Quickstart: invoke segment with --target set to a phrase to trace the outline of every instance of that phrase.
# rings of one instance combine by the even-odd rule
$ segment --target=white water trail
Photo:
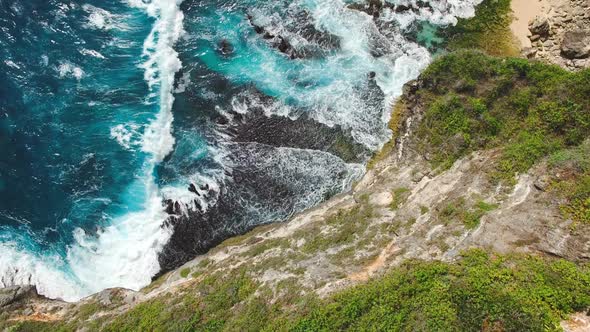
[[[147,59],[142,65],[151,93],[158,97],[159,108],[156,116],[145,130],[141,145],[143,151],[151,155],[144,165],[143,176],[137,179],[129,189],[140,188],[145,198],[142,210],[113,219],[109,227],[98,231],[96,235],[89,235],[79,228],[74,231],[75,242],[68,247],[65,260],[56,253],[38,254],[24,248],[15,241],[0,243],[0,286],[27,284],[35,285],[40,294],[53,298],[60,298],[67,301],[74,301],[107,288],[122,287],[137,290],[151,282],[151,277],[160,270],[158,255],[171,236],[171,230],[161,226],[168,216],[162,205],[162,195],[153,176],[154,168],[172,151],[174,144],[172,107],[174,100],[173,91],[175,74],[180,70],[182,65],[173,47],[182,35],[183,14],[179,7],[181,1],[154,0],[148,3],[143,1],[134,1],[129,4],[144,10],[156,20],[152,30],[144,44],[143,56]]]

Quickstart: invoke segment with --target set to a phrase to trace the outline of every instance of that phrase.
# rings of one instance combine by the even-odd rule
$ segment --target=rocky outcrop
[[[9,288],[0,289],[0,309],[11,305],[19,302],[27,298],[34,298],[38,296],[35,286],[14,286]]]
[[[548,8],[529,22],[530,38],[533,47],[523,49],[523,55],[529,58],[537,59],[556,64],[571,70],[577,70],[590,67],[590,2],[586,0],[547,0]]]
[[[590,30],[577,30],[575,31],[567,31],[564,35],[563,40],[561,44],[561,53],[565,58],[570,59],[587,59],[590,55]]]

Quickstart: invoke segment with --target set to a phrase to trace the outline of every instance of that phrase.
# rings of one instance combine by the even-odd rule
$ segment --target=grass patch
[[[402,188],[397,188],[392,191],[392,193],[393,199],[391,204],[390,205],[390,209],[392,210],[396,210],[402,205],[406,202],[411,192],[408,188],[400,187]]]
[[[189,267],[181,269],[180,274],[181,277],[183,278],[187,278],[191,272],[191,268],[187,268]]]
[[[570,149],[558,151],[549,158],[549,167],[551,171],[562,175],[561,177],[553,179],[553,190],[566,199],[566,203],[562,204],[560,208],[563,214],[566,218],[570,218],[576,223],[581,223],[590,224],[590,141],[587,140],[579,146]]]
[[[423,215],[429,212],[429,208],[425,206],[421,205],[420,206],[420,214]]]
[[[328,226],[326,233],[315,233],[303,232],[303,237],[307,240],[300,250],[304,253],[310,254],[336,247],[340,245],[349,244],[356,240],[361,235],[365,232],[368,223],[374,216],[373,208],[367,203],[363,203],[349,210],[344,210],[338,211],[335,215],[328,217],[325,221],[325,225]]]
[[[468,206],[464,198],[459,198],[452,201],[445,206],[440,212],[438,216],[441,221],[446,225],[454,222],[458,222],[464,225],[468,229],[473,229],[480,225],[479,224],[481,219],[486,213],[498,208],[496,204],[490,204],[483,201],[478,201],[472,206]]]
[[[559,322],[571,313],[587,310],[590,306],[590,269],[587,265],[577,266],[571,262],[525,255],[490,255],[480,250],[471,250],[463,254],[461,259],[454,263],[415,260],[407,262],[382,277],[322,299],[310,294],[305,295],[295,277],[285,280],[276,289],[278,297],[271,301],[274,291],[258,284],[248,277],[244,270],[237,270],[225,275],[216,274],[206,278],[188,293],[154,299],[116,317],[100,328],[105,331],[344,331],[489,331],[491,326],[503,331],[536,331],[559,330]],[[12,331],[73,331],[77,327],[52,323],[22,322],[12,326]]]
[[[490,326],[502,327],[502,331],[535,331],[558,330],[560,320],[568,313],[584,310],[590,305],[590,275],[587,267],[580,268],[566,261],[546,261],[538,258],[525,256],[502,256],[493,258],[481,251],[466,252],[463,259],[456,265],[439,262],[429,262],[415,261],[409,262],[382,278],[338,294],[314,307],[303,317],[297,319],[289,330],[298,331],[357,330],[399,331],[410,330],[433,331],[480,331]]]

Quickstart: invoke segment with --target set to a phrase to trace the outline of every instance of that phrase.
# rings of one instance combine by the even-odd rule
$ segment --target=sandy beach
[[[528,29],[528,22],[538,15],[546,13],[549,6],[548,0],[512,0],[511,5],[513,13],[515,17],[511,25],[511,29],[523,48],[526,47],[531,47],[531,43],[528,37],[530,33]]]

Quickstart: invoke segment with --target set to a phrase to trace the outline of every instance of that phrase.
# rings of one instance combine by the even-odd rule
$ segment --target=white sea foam
[[[91,50],[83,48],[80,51],[81,54],[90,56],[95,57],[101,59],[105,59],[105,55],[104,57],[100,52],[93,50]]]
[[[431,62],[431,57],[427,49],[404,38],[402,32],[391,27],[385,35],[380,31],[373,17],[363,12],[347,8],[346,2],[339,0],[296,0],[290,5],[294,8],[306,8],[317,30],[339,37],[341,50],[325,57],[324,61],[309,64],[299,73],[299,81],[313,81],[320,75],[333,78],[332,83],[310,89],[298,89],[284,78],[284,68],[273,63],[274,59],[270,57],[260,69],[263,73],[255,76],[260,84],[281,90],[281,95],[288,95],[311,108],[311,116],[320,122],[330,126],[339,126],[350,130],[356,141],[374,150],[380,148],[389,138],[391,134],[386,123],[393,102],[401,93],[404,84],[417,76]],[[430,1],[431,9],[425,8],[416,12],[398,13],[385,9],[378,20],[393,21],[402,28],[417,20],[429,21],[435,24],[455,24],[457,17],[467,17],[473,15],[475,6],[482,0],[448,0],[446,1]],[[254,22],[276,35],[285,36],[294,46],[302,40],[297,31],[293,32],[286,28],[291,19],[285,19],[273,14],[273,5],[252,9]],[[374,105],[379,96],[366,96],[368,89],[359,89],[358,85],[367,81],[367,75],[371,72],[375,73],[375,81],[386,97],[381,105]],[[298,110],[290,110],[289,106],[282,107],[274,106],[271,114],[283,115]],[[383,50],[383,56],[372,56],[376,44]],[[234,110],[241,112],[248,111],[234,103]],[[417,1],[401,0],[397,4],[407,4]],[[282,82],[283,86],[277,87],[277,82]]]
[[[145,70],[145,78],[151,89],[159,87],[159,96],[160,112],[144,133],[142,150],[152,154],[155,162],[161,162],[171,151],[175,142],[172,132],[173,115],[171,111],[174,100],[173,92],[175,75],[182,67],[178,54],[173,47],[184,32],[182,24],[184,15],[179,8],[181,0],[170,1],[158,0],[147,3],[136,1],[132,2],[133,5],[142,7],[152,16],[159,18],[145,42],[143,54],[147,59],[142,66]]]
[[[86,293],[79,284],[72,282],[60,267],[63,268],[64,264],[59,255],[41,256],[35,254],[21,247],[15,242],[3,242],[0,245],[0,283],[0,287],[6,287],[14,285],[36,285],[38,292],[52,298],[60,298],[68,300],[76,300]]]
[[[103,289],[114,287],[123,287],[137,290],[149,283],[153,275],[159,271],[157,256],[171,235],[171,231],[160,226],[167,216],[161,205],[161,198],[157,193],[157,188],[148,188],[156,184],[148,183],[147,191],[153,193],[144,204],[144,209],[138,212],[125,215],[102,230],[95,236],[88,235],[80,228],[74,231],[75,242],[68,247],[65,261],[59,254],[36,254],[21,247],[16,241],[0,243],[0,286],[8,286],[18,284],[29,284],[36,285],[39,293],[52,298],[60,298],[67,301],[74,301]]]
[[[397,13],[388,8],[385,9],[383,15],[380,16],[380,19],[386,21],[395,21],[401,24],[402,27],[406,27],[411,23],[418,20],[423,21],[428,21],[437,25],[443,25],[456,24],[458,18],[466,18],[474,16],[476,6],[484,0],[445,0],[443,1],[427,1],[430,8],[423,7],[417,11],[410,10]],[[416,0],[398,0],[394,1],[386,1],[399,5],[410,6],[418,8],[417,3],[424,1]]]
[[[83,70],[79,67],[72,63],[68,61],[61,61],[57,69],[60,77],[60,78],[71,77],[75,78],[79,81],[83,78],[85,74]]]
[[[141,145],[139,138],[140,135],[139,130],[140,126],[134,123],[128,124],[120,124],[115,126],[111,128],[110,133],[111,138],[115,139],[121,146],[127,150],[132,150],[136,146]]]
[[[157,114],[145,132],[141,141],[141,148],[152,155],[145,167],[143,176],[130,186],[131,195],[136,195],[137,188],[142,191],[145,198],[142,209],[116,218],[95,234],[87,234],[80,227],[73,232],[75,242],[68,246],[65,258],[55,253],[34,254],[22,245],[33,240],[2,241],[0,245],[0,286],[19,284],[34,284],[42,295],[72,301],[109,287],[124,287],[137,290],[151,281],[151,277],[160,270],[157,256],[171,235],[171,230],[162,226],[168,216],[162,205],[162,195],[153,177],[153,169],[173,149],[172,122],[171,108],[174,98],[172,94],[175,73],[180,69],[181,64],[173,47],[182,33],[182,13],[179,8],[180,1],[161,1],[134,3],[156,19],[154,28],[145,42],[144,49],[146,77],[151,90],[159,90],[160,107]],[[138,128],[132,125],[120,125],[112,128],[110,135],[126,148],[132,148],[134,144],[134,133]],[[71,63],[65,61],[60,63],[58,70],[61,77],[72,76],[80,80],[84,74],[82,70]],[[105,12],[93,8],[85,7],[96,15],[90,15],[90,22],[97,28],[105,28]]]
[[[81,8],[89,14],[88,18],[87,26],[91,28],[109,30],[115,27],[114,21],[116,16],[106,10],[88,4],[84,4]]]

